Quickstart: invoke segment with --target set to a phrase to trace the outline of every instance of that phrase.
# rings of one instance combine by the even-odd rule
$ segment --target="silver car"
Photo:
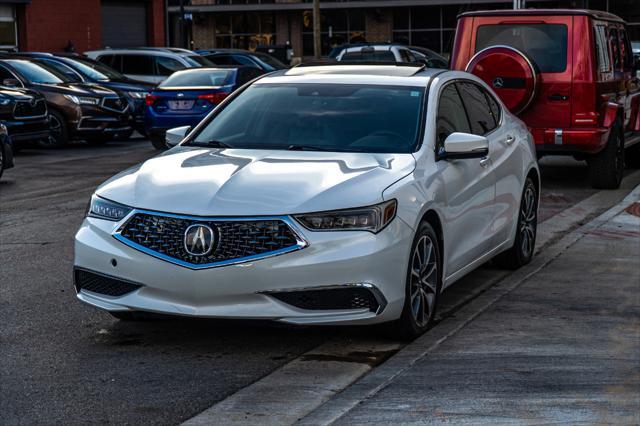
[[[167,132],[171,150],[119,174],[100,186],[92,197],[88,214],[76,236],[75,283],[79,299],[124,319],[135,319],[144,311],[199,317],[268,319],[297,324],[362,324],[391,323],[397,336],[414,337],[425,331],[433,320],[440,292],[494,256],[500,264],[514,269],[530,261],[534,251],[540,181],[533,142],[526,126],[506,109],[483,81],[468,73],[407,66],[334,66],[298,67],[268,75],[235,92],[194,129],[180,128]]]

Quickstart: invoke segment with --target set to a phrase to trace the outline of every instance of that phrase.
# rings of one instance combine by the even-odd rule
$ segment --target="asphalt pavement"
[[[298,328],[269,323],[174,319],[134,323],[119,322],[107,314],[76,301],[71,278],[73,258],[73,236],[80,224],[91,193],[98,184],[115,173],[157,154],[148,141],[137,139],[94,147],[78,144],[59,150],[24,150],[16,156],[16,168],[7,170],[0,181],[0,348],[0,415],[3,424],[101,423],[136,424],[175,424],[191,417],[269,374],[301,355],[329,340],[381,339],[374,330],[358,328]],[[566,160],[554,160],[543,167],[542,219],[547,219],[593,196],[596,192],[588,187],[584,164]],[[490,281],[507,273],[485,265],[470,279],[454,286],[444,299],[443,316],[471,294],[479,281]]]

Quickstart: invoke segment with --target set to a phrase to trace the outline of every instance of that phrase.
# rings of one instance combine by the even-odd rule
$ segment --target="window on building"
[[[0,49],[12,49],[17,47],[17,31],[15,13],[15,7],[8,5],[0,5]]]
[[[323,10],[321,13],[321,50],[323,55],[328,54],[331,49],[346,43],[361,43],[366,41],[365,20],[365,11],[361,9],[354,9],[352,10]],[[310,56],[314,55],[313,38],[313,20],[311,11],[304,11],[303,16],[303,55]]]
[[[218,48],[234,48],[254,51],[260,45],[268,45],[276,43],[275,29],[275,17],[273,13],[227,13],[225,14],[216,14],[215,19],[215,46]]]

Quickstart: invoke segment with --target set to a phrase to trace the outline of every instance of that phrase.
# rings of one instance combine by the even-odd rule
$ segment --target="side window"
[[[147,55],[122,55],[122,71],[124,74],[141,75],[154,75],[154,66],[152,57]]]
[[[164,76],[168,76],[172,74],[176,71],[182,70],[186,67],[178,61],[174,59],[167,57],[156,57],[156,62],[159,75]]]
[[[411,59],[408,54],[408,51],[404,49],[399,49],[399,52],[401,59],[402,62],[412,62]]]
[[[619,32],[619,48],[621,53],[621,57],[623,62],[623,67],[626,71],[630,71],[632,67],[633,63],[633,59],[632,52],[627,34],[625,30],[622,28]]]
[[[8,70],[2,66],[0,66],[0,83],[7,79],[16,79],[16,77]]]
[[[409,62],[414,63],[419,62],[415,55],[410,51],[407,50],[406,52]]]
[[[236,80],[237,86],[241,86],[252,80],[257,77],[261,74],[261,70],[251,67],[241,68],[237,70],[238,74]]]
[[[471,126],[472,133],[481,136],[486,134],[496,128],[496,122],[494,116],[491,111],[487,98],[483,90],[476,84],[469,82],[459,82],[457,85],[465,105]]]
[[[609,34],[609,44],[613,61],[614,70],[619,70],[621,67],[621,60],[619,48],[618,37],[617,38],[618,31],[615,29],[610,29]]]
[[[220,65],[230,65],[232,64],[231,57],[228,55],[218,55],[210,57],[206,58],[208,59],[215,64]]]
[[[438,111],[436,119],[436,148],[438,152],[443,147],[445,139],[452,133],[457,132],[470,133],[470,128],[466,113],[461,99],[455,84],[449,84],[441,91],[438,107]]]
[[[113,55],[99,55],[101,56],[97,56],[96,60],[106,65],[111,66],[112,66],[113,59]]]
[[[243,65],[255,67],[256,66],[250,59],[245,57],[241,55],[233,55],[232,58],[232,64],[235,65]]]
[[[496,126],[500,123],[501,115],[501,109],[500,105],[493,95],[483,89],[480,89],[484,92],[488,102],[491,113],[495,122]]]
[[[605,30],[605,27],[601,25],[594,26],[594,36],[596,45],[596,49],[598,64],[598,68],[600,72],[608,72],[610,69],[610,62],[609,51],[607,45]]]

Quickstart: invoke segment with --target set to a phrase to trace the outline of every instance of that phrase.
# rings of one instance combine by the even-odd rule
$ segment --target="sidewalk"
[[[505,294],[472,320],[459,326],[435,342],[425,339],[431,346],[415,348],[423,338],[406,348],[409,352],[423,351],[410,367],[387,373],[387,377],[371,378],[369,384],[354,384],[300,423],[304,424],[323,423],[328,419],[340,425],[369,424],[482,423],[486,424],[577,423],[640,424],[640,217],[623,212],[606,215],[574,232],[573,238],[561,252],[543,268]],[[640,192],[637,188],[617,209],[619,210],[638,200]]]

